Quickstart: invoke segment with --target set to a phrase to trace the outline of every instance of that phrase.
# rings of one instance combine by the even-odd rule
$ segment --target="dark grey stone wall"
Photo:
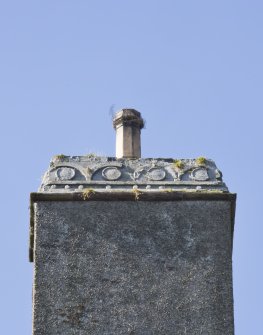
[[[89,334],[104,335],[132,334],[137,335],[195,335],[233,335],[233,317],[231,252],[231,201],[111,201],[48,201],[35,203],[35,241],[34,316],[33,335],[85,335]]]

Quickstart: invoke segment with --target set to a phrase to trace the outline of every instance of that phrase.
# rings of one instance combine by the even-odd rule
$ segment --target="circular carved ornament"
[[[56,170],[57,177],[61,180],[69,180],[74,178],[75,174],[75,170],[73,168],[65,167],[61,167]]]
[[[205,181],[209,179],[209,177],[206,169],[202,168],[196,168],[198,169],[194,169],[191,174],[191,178],[194,180],[199,181]]]
[[[155,181],[161,181],[161,180],[165,179],[166,175],[166,174],[165,170],[156,168],[154,168],[150,170],[147,175],[148,177],[148,179]]]
[[[115,167],[107,167],[105,168],[104,168],[102,172],[102,176],[107,180],[110,180],[111,181],[119,179],[121,176],[121,171]]]

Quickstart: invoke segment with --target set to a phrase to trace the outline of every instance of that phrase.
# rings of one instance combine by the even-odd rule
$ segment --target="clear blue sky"
[[[142,132],[142,152],[144,157],[159,157],[190,158],[202,155],[214,159],[224,174],[224,178],[231,191],[238,194],[233,260],[234,268],[235,323],[237,335],[262,335],[263,232],[262,215],[262,176],[263,160],[262,156],[263,58],[263,2],[259,0],[188,0],[135,0],[131,1],[117,0],[55,0],[35,1],[7,0],[0,3],[0,66],[1,160],[1,250],[0,303],[1,335],[27,335],[31,333],[31,302],[32,266],[27,259],[29,220],[29,193],[38,189],[41,177],[48,165],[51,156],[62,153],[71,155],[84,154],[91,152],[113,156],[115,136],[111,123],[110,110],[125,107],[137,108],[147,121],[147,129]]]

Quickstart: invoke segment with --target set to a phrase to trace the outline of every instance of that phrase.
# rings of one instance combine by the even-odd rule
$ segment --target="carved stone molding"
[[[190,177],[192,180],[199,181],[204,181],[209,180],[209,178],[208,174],[207,169],[203,168],[198,168],[194,169],[191,173]]]
[[[118,180],[121,176],[121,172],[118,168],[110,166],[111,167],[108,167],[104,168],[102,172],[102,177],[103,175],[104,179],[111,181]]]
[[[148,179],[154,181],[160,181],[165,179],[166,177],[166,173],[164,169],[157,168],[153,168],[149,170],[147,174]]]
[[[198,186],[208,189],[215,189],[228,190],[222,179],[222,175],[212,160],[206,160],[205,166],[198,166],[195,159],[182,159],[182,169],[175,166],[174,159],[151,158],[131,159],[118,159],[110,157],[87,156],[74,157],[66,157],[63,162],[56,160],[52,160],[49,168],[44,176],[40,191],[49,192],[70,192],[79,190],[79,185],[83,185],[84,188],[101,189],[112,187],[110,189],[127,189],[131,188],[135,185],[142,189],[153,190],[160,187],[175,189],[196,188]],[[71,188],[65,188],[68,184]]]
[[[56,170],[56,174],[58,179],[63,181],[66,180],[70,180],[74,178],[75,174],[75,169],[68,167],[61,167]]]

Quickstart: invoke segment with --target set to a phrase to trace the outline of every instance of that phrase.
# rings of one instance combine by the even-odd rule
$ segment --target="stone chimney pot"
[[[135,159],[141,157],[141,143],[140,136],[141,130],[144,126],[144,121],[141,116],[140,112],[139,112],[134,109],[122,109],[116,113],[113,119],[113,126],[116,131],[116,158],[128,158]]]

